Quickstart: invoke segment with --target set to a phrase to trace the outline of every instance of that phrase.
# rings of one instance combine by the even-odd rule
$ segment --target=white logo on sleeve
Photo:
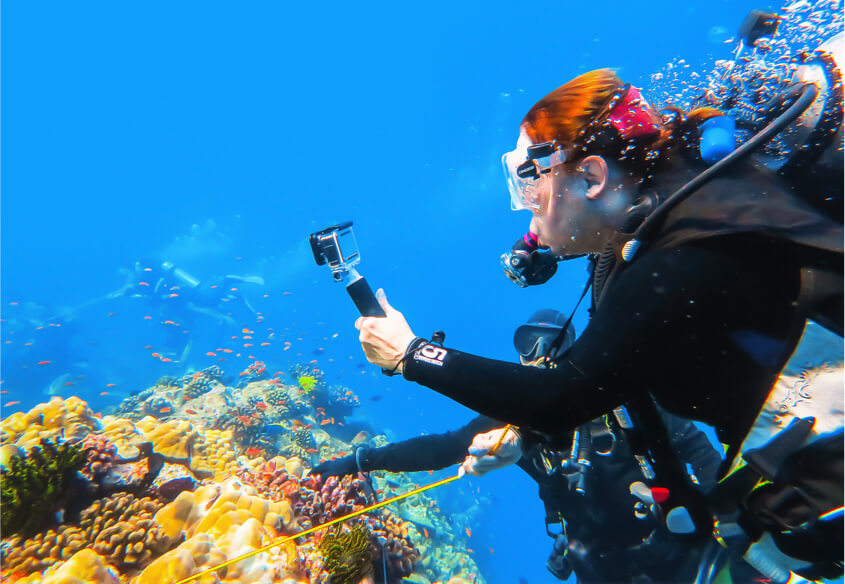
[[[438,366],[442,366],[447,352],[444,348],[429,344],[428,343],[414,353],[414,360],[421,361]]]

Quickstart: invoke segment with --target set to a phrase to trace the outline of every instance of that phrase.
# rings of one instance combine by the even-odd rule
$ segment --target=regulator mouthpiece
[[[542,284],[549,280],[556,272],[559,258],[547,249],[542,249],[535,234],[528,232],[513,245],[512,250],[501,255],[501,264],[506,276],[513,282],[521,287]]]

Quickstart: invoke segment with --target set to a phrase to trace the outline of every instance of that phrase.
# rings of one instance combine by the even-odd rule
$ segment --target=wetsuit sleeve
[[[759,381],[759,373],[769,355],[754,356],[760,363],[756,367],[748,355],[737,355],[737,348],[726,341],[728,332],[740,326],[753,330],[765,330],[767,321],[781,321],[772,316],[772,310],[790,311],[780,281],[770,276],[771,264],[760,260],[750,263],[732,247],[726,250],[706,245],[689,245],[673,250],[654,250],[641,256],[615,278],[587,328],[552,371],[474,356],[449,348],[423,345],[406,362],[403,376],[435,390],[484,415],[546,434],[554,444],[567,437],[570,430],[624,403],[634,392],[651,391],[662,406],[674,400],[675,413],[707,421],[692,400],[709,398],[703,392],[726,391],[725,378],[742,385],[747,379]],[[781,350],[774,341],[771,351],[766,344],[758,344],[762,352]],[[779,330],[768,337],[778,341]]]
[[[361,463],[363,471],[384,470],[396,472],[404,472],[440,469],[463,461],[467,455],[467,451],[475,435],[489,431],[503,426],[503,424],[485,416],[478,416],[460,429],[443,433],[416,437],[379,448],[367,449],[362,452]]]

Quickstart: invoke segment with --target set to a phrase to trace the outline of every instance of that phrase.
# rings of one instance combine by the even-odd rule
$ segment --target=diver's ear
[[[581,163],[579,167],[587,184],[586,198],[595,200],[603,193],[607,184],[609,171],[607,163],[602,156],[592,155],[585,158]]]

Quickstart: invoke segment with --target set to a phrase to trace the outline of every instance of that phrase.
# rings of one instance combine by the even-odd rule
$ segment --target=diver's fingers
[[[380,305],[384,311],[386,315],[391,313],[395,311],[388,301],[384,292],[383,288],[379,288],[376,293],[376,297]]]
[[[355,328],[360,331],[362,328],[364,321],[366,317],[362,316],[355,320]]]
[[[485,455],[489,453],[491,449],[489,446],[478,446],[474,443],[468,450],[468,454],[472,456],[481,456]]]

